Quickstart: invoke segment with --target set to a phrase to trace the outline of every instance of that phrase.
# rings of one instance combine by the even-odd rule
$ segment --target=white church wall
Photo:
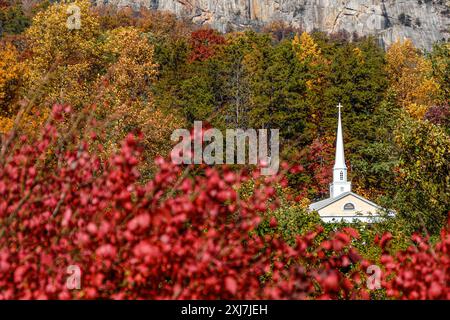
[[[371,223],[377,223],[381,221],[383,217],[377,216],[359,216],[339,217],[328,217],[325,216],[321,217],[321,220],[326,223],[334,223],[343,222],[352,223],[356,222]]]

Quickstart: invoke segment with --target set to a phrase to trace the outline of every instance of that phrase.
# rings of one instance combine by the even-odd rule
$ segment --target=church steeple
[[[341,169],[346,168],[344,151],[343,140],[342,130],[341,117],[341,110],[342,106],[340,103],[338,106],[338,124],[336,142],[335,163],[334,168],[337,169]]]
[[[333,169],[333,182],[330,186],[330,197],[332,198],[336,197],[345,192],[351,191],[351,183],[347,181],[347,168],[345,162],[344,148],[343,139],[341,117],[341,110],[342,106],[339,102],[338,109],[338,126],[337,131],[336,144],[335,163]]]

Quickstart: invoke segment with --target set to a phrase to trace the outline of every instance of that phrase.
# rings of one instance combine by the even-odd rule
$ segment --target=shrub
[[[159,172],[146,185],[138,184],[139,173],[137,167],[140,157],[139,140],[130,134],[123,143],[121,151],[102,162],[95,153],[89,153],[89,143],[59,134],[54,120],[45,127],[40,139],[31,143],[22,138],[12,150],[4,142],[0,157],[0,299],[83,299],[105,298],[120,299],[345,299],[370,298],[369,292],[365,289],[364,272],[369,265],[352,245],[352,241],[361,237],[355,229],[347,227],[320,238],[323,228],[318,227],[296,238],[290,246],[274,232],[262,235],[257,232],[263,215],[268,209],[275,210],[279,203],[274,185],[286,185],[281,176],[261,177],[258,172],[233,172],[226,166],[218,168],[204,167],[196,168],[196,175],[189,175],[190,166],[183,168],[158,157]],[[382,261],[388,274],[383,281],[389,296],[405,298],[448,298],[449,237],[443,235],[442,241],[435,246],[434,254],[430,254],[431,246],[420,243],[418,249],[411,248],[394,256],[385,253]],[[72,291],[67,284],[67,272],[76,267],[81,269],[81,289]],[[409,278],[409,273],[417,274],[413,285],[426,293],[413,294],[409,284],[398,283],[398,279]],[[58,105],[52,110],[54,119],[61,119],[69,109]],[[238,191],[243,184],[252,185],[253,189],[243,200]],[[385,234],[379,243],[384,250],[391,236]],[[272,216],[268,228],[277,228],[278,220]]]
[[[450,234],[443,230],[441,233],[441,240],[434,246],[430,245],[427,239],[414,234],[412,238],[416,244],[410,246],[407,250],[401,251],[392,256],[385,251],[381,259],[385,269],[383,280],[383,286],[386,290],[387,296],[398,299],[433,299],[450,300],[450,290],[449,286],[450,280]],[[381,240],[381,246],[385,249],[391,238],[391,234],[386,234]]]

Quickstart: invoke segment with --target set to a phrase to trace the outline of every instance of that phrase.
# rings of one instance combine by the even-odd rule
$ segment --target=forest
[[[280,22],[269,23],[262,31],[245,30],[222,33],[164,12],[107,6],[94,6],[87,0],[63,2],[0,0],[0,299],[427,299],[450,299],[450,43],[438,42],[426,53],[404,38],[384,51],[373,37],[356,38],[341,31],[332,35],[295,29]],[[173,165],[168,156],[174,145],[169,136],[177,128],[190,128],[199,120],[221,130],[241,128],[280,128],[280,173],[266,178],[253,166]],[[309,204],[327,197],[334,161],[337,107],[341,103],[346,160],[353,191],[397,213],[377,223],[323,223],[317,213],[307,211]],[[66,286],[67,266],[80,266],[82,277],[81,289],[72,290]],[[382,272],[379,286],[367,287],[370,266],[378,266]],[[69,29],[74,14],[81,24]]]

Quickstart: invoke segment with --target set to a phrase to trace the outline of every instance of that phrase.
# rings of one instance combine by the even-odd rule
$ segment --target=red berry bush
[[[267,210],[275,208],[278,202],[274,185],[283,181],[281,176],[262,177],[257,173],[235,172],[226,167],[201,167],[195,175],[187,174],[188,167],[177,166],[162,159],[156,160],[159,170],[151,181],[141,185],[137,167],[140,157],[139,142],[132,134],[124,141],[121,151],[102,162],[86,141],[69,146],[61,143],[62,136],[54,123],[49,123],[38,141],[28,142],[24,139],[2,154],[0,172],[0,299],[90,299],[101,298],[124,299],[319,299],[370,299],[365,283],[365,269],[369,265],[350,244],[360,235],[353,229],[347,228],[332,235],[330,239],[319,241],[317,235],[322,232],[320,228],[297,238],[295,246],[290,246],[276,235],[260,235],[257,229]],[[383,280],[389,296],[407,298],[448,298],[448,256],[449,240],[447,235],[431,255],[426,252],[430,247],[419,247],[417,252],[398,253],[395,257],[382,256],[389,276]],[[81,271],[80,289],[68,285],[69,271],[74,265]],[[249,196],[240,197],[240,186],[250,181],[254,187]],[[61,118],[62,107],[57,106],[54,111],[55,118]],[[269,225],[274,229],[278,222],[272,218]],[[410,284],[411,273],[416,282]],[[434,272],[439,268],[444,268],[443,272]]]
[[[415,234],[412,239],[416,244],[410,246],[407,250],[399,252],[392,256],[385,252],[381,257],[381,261],[385,268],[383,286],[386,290],[387,296],[398,299],[433,299],[450,300],[450,234],[443,230],[441,233],[441,239],[435,246],[431,246],[427,240]],[[392,238],[389,234],[384,237],[386,241],[384,245]]]

